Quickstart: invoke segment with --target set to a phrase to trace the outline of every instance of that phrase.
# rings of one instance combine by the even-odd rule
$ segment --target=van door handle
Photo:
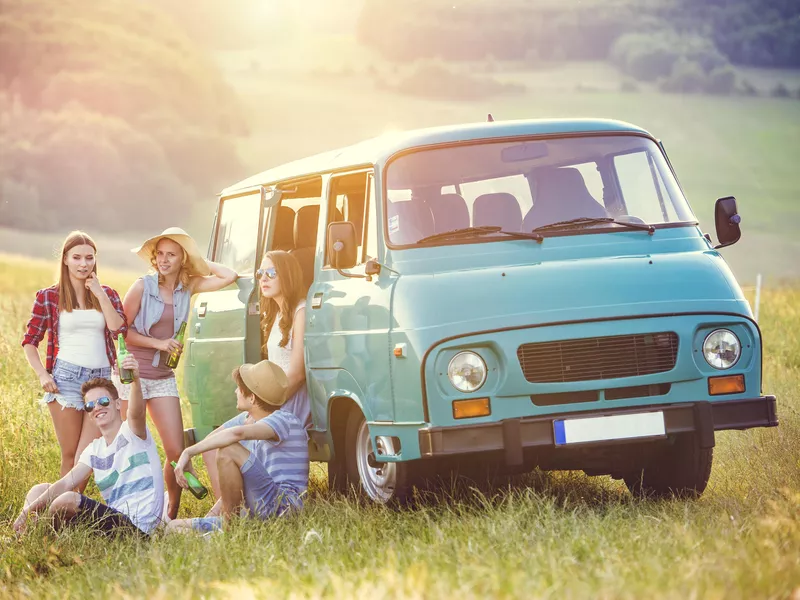
[[[323,294],[322,292],[318,292],[313,295],[312,300],[312,310],[321,308],[323,299]]]
[[[197,312],[198,318],[204,318],[206,314],[207,306],[207,302],[201,302],[198,308]]]

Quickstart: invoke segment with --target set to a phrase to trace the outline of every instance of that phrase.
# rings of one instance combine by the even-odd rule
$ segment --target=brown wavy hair
[[[181,283],[184,289],[188,289],[190,275],[185,267],[188,261],[188,254],[185,249],[181,246],[182,255],[181,268],[178,274],[177,281]],[[158,281],[159,285],[164,284],[164,278],[157,268],[157,250],[159,242],[165,239],[172,241],[171,238],[161,237],[153,247],[150,259],[151,266],[158,275]]]
[[[295,256],[285,251],[274,250],[266,253],[263,257],[269,259],[273,264],[281,284],[281,298],[279,302],[272,298],[260,297],[260,309],[262,329],[262,356],[268,357],[267,341],[275,320],[280,312],[279,327],[282,335],[279,346],[283,348],[288,344],[294,316],[298,304],[305,299],[307,291],[305,287],[302,269],[299,262]]]
[[[60,267],[57,287],[58,287],[59,296],[58,307],[59,311],[69,312],[80,307],[77,298],[77,293],[72,284],[69,277],[69,271],[65,261],[68,252],[78,245],[88,245],[92,247],[95,253],[95,263],[92,270],[93,273],[97,274],[97,264],[96,260],[97,246],[93,239],[87,234],[81,231],[72,231],[64,240],[60,254]],[[86,290],[85,297],[86,304],[96,310],[101,311],[100,301],[88,290]]]

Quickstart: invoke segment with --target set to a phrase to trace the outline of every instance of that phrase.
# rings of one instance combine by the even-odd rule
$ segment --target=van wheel
[[[327,463],[327,474],[328,488],[330,492],[344,494],[348,491],[350,484],[344,457],[338,456]]]
[[[625,474],[624,480],[631,493],[635,496],[655,498],[664,498],[675,497],[687,499],[698,499],[706,488],[710,476],[713,459],[713,448],[700,448],[697,437],[694,433],[677,435],[673,444],[662,453],[654,457],[652,461],[642,469]]]
[[[392,462],[380,463],[375,460],[375,453],[366,420],[360,410],[353,408],[348,418],[346,433],[346,464],[348,479],[354,483],[357,491],[374,501],[383,504],[405,501],[410,492],[408,463],[398,463]],[[390,440],[380,440],[381,449],[388,454],[395,453]],[[387,448],[382,446],[388,444]]]

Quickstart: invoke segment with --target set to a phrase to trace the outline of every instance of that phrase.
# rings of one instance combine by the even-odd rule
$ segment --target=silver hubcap
[[[361,483],[368,496],[377,502],[386,503],[393,497],[396,485],[397,463],[376,463],[373,448],[367,423],[363,421],[360,426],[358,432],[356,450],[356,460]],[[388,454],[394,454],[392,443],[384,438],[379,438],[378,443],[379,451]],[[374,467],[370,465],[378,465]]]

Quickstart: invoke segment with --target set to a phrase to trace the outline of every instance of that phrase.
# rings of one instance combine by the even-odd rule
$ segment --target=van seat
[[[289,251],[295,248],[294,241],[294,230],[295,212],[291,207],[285,206],[279,206],[277,211],[276,224],[273,238],[272,249],[277,250]]]
[[[522,222],[522,213],[518,200],[510,193],[499,192],[497,193],[489,193],[478,196],[475,200],[473,207],[473,222],[475,227],[486,226],[499,226],[506,231],[520,232]]]
[[[523,221],[523,230],[529,232],[538,227],[558,222],[581,217],[600,218],[609,216],[605,208],[598,203],[589,192],[580,171],[575,168],[562,168],[543,169],[535,173],[534,178],[536,192],[533,205]]]
[[[320,205],[307,205],[298,209],[295,215],[293,232],[294,248],[291,253],[297,258],[303,272],[303,279],[306,290],[310,287],[313,282],[317,234],[320,210]]]
[[[427,202],[433,217],[435,229],[435,233],[440,233],[468,227],[470,226],[470,215],[465,200],[460,194],[454,193],[448,193]]]

